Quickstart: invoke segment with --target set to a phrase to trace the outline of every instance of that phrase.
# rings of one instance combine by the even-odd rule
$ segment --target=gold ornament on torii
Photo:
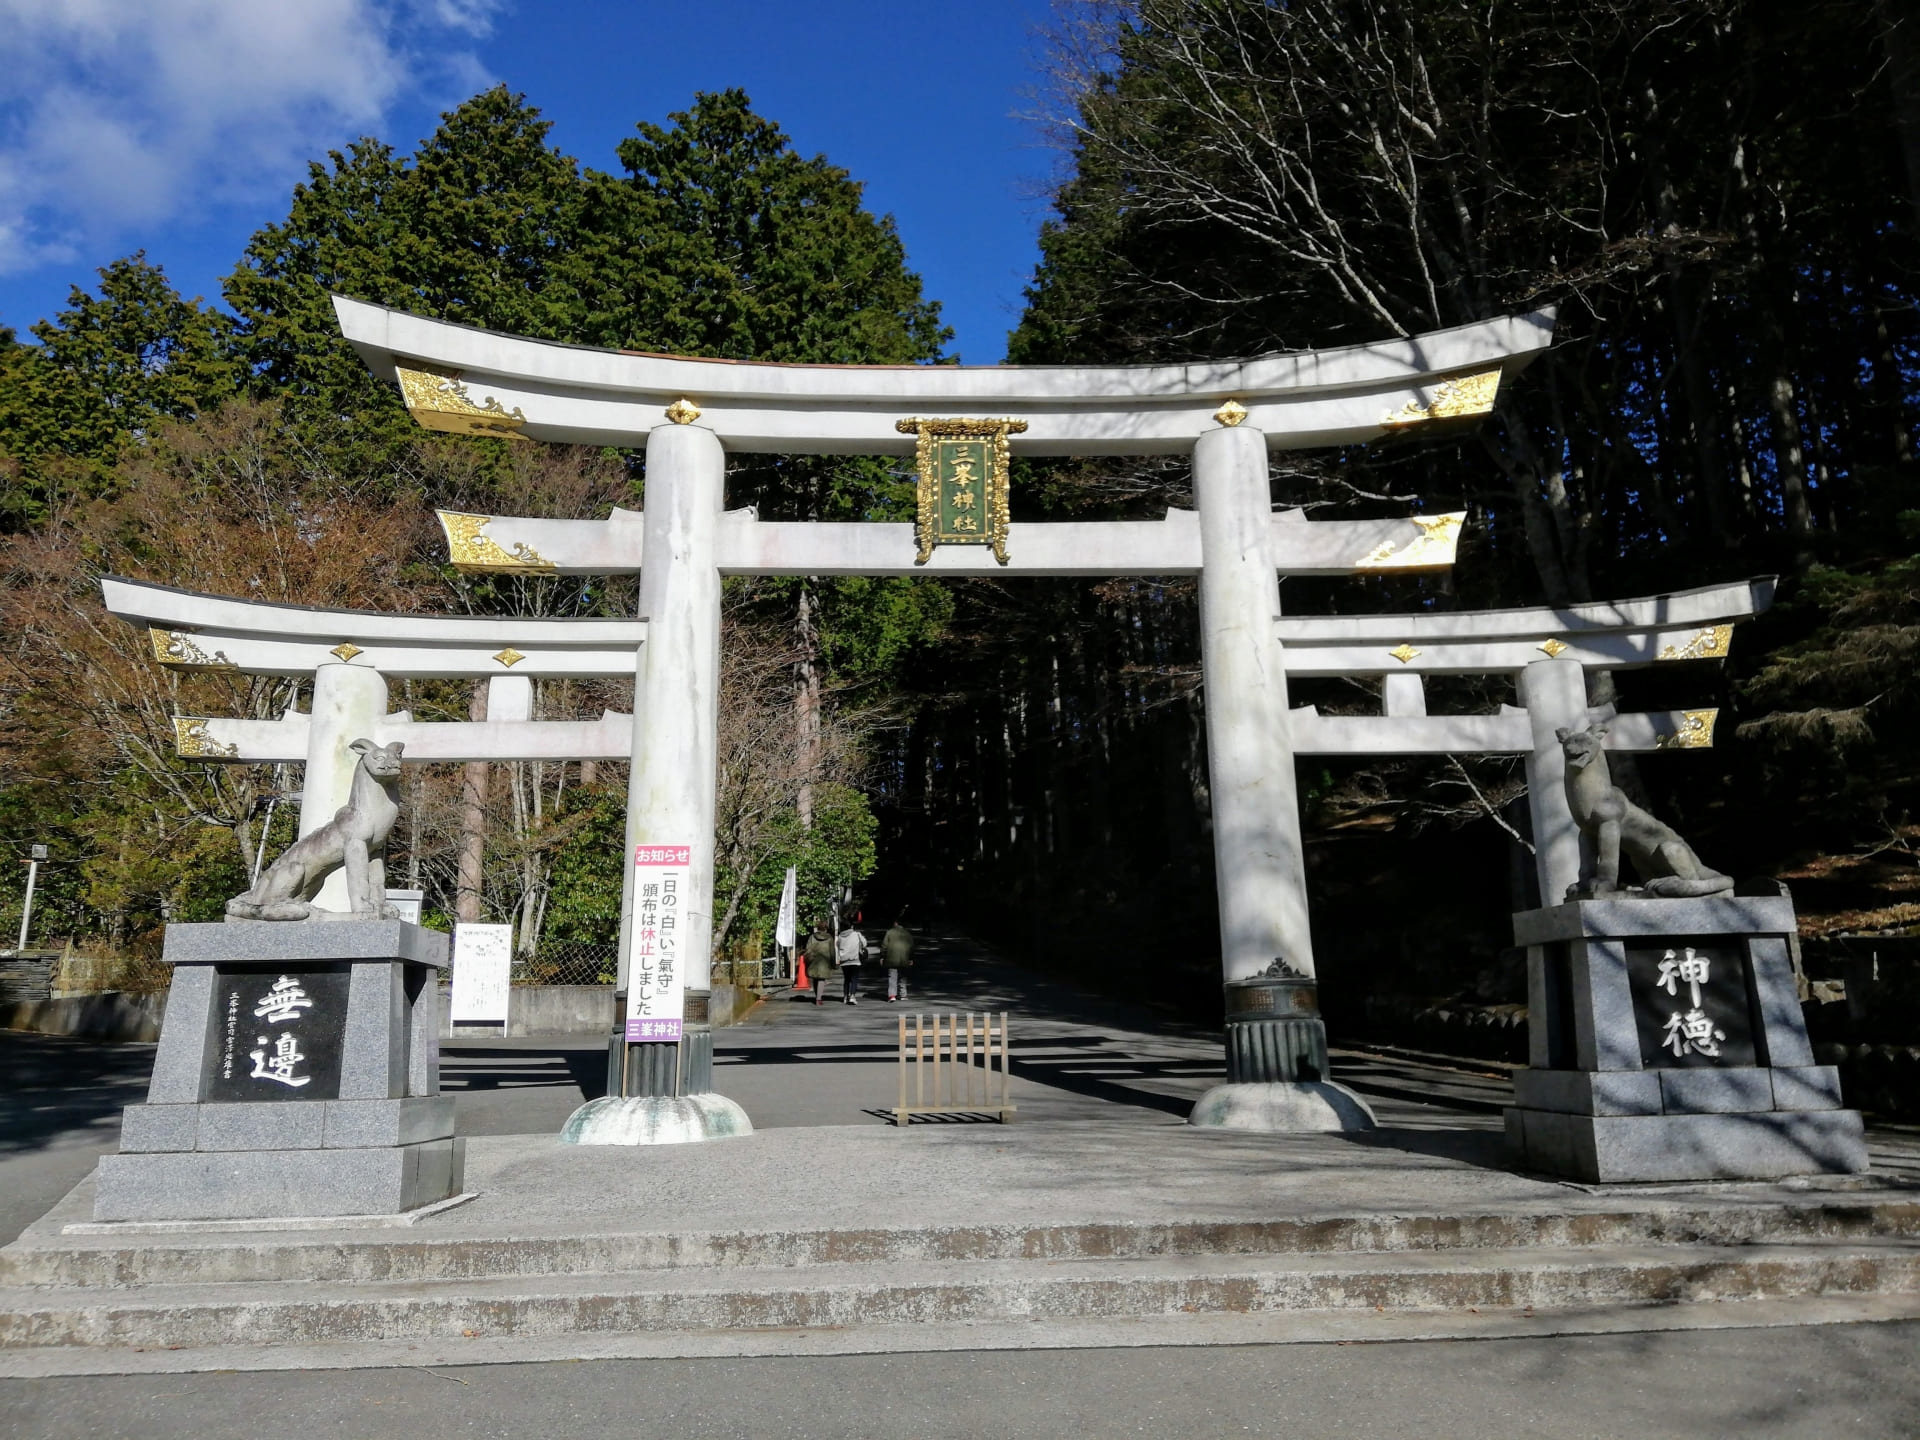
[[[469,392],[460,371],[416,361],[417,369],[396,365],[396,372],[409,413],[423,428],[448,433],[523,440],[527,438],[517,433],[527,422],[518,406],[508,412],[492,395],[477,403]]]

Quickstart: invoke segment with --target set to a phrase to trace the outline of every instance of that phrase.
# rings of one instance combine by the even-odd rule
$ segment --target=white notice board
[[[513,929],[511,925],[483,924],[456,924],[454,931],[450,1016],[453,1024],[496,1023],[504,1026],[508,1018]]]

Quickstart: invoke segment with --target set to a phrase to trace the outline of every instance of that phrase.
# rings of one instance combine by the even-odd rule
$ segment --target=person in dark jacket
[[[907,973],[911,967],[914,944],[913,934],[902,917],[896,919],[883,938],[882,946],[887,973],[888,1001],[893,1002],[907,998]]]
[[[827,979],[835,971],[834,942],[826,918],[815,917],[812,930],[804,945],[804,957],[815,1005],[824,1003],[824,992]]]

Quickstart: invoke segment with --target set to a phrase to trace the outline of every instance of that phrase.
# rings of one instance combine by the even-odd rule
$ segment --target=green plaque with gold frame
[[[999,563],[1007,564],[1008,516],[1008,435],[1028,428],[1023,420],[984,418],[932,419],[915,417],[895,422],[898,432],[917,436],[917,473],[916,564],[926,564],[935,546],[943,544],[990,544]]]

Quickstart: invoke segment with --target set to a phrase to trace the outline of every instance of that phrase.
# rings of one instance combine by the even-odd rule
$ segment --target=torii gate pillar
[[[1526,708],[1534,742],[1526,761],[1528,795],[1539,885],[1539,907],[1548,908],[1561,904],[1581,872],[1582,840],[1564,796],[1565,759],[1555,732],[1561,728],[1578,728],[1586,723],[1588,700],[1584,666],[1572,659],[1544,659],[1527,664],[1519,679],[1519,699]]]
[[[1272,516],[1265,435],[1244,427],[1207,432],[1195,445],[1193,479],[1202,540],[1199,609],[1223,977],[1228,982],[1259,976],[1278,959],[1305,977],[1314,975],[1285,668],[1271,621],[1279,612],[1278,581],[1266,544]]]
[[[348,748],[355,739],[373,738],[388,709],[389,695],[387,683],[379,671],[342,662],[323,664],[315,668],[298,833],[303,837],[327,825],[349,802],[353,778],[359,757]],[[324,910],[345,913],[351,911],[343,868],[328,876],[312,902]]]
[[[1228,1058],[1228,1083],[1206,1092],[1189,1117],[1192,1125],[1257,1130],[1372,1129],[1372,1113],[1357,1095],[1327,1081],[1325,1029],[1319,1015],[1284,656],[1272,626],[1279,609],[1277,573],[1268,547],[1272,510],[1266,435],[1245,425],[1202,433],[1194,447],[1193,480],[1201,534],[1199,610]]]
[[[688,848],[692,906],[682,918],[685,988],[698,993],[709,989],[720,636],[720,579],[714,547],[724,495],[725,451],[713,431],[690,425],[664,425],[649,432],[646,449],[646,499],[638,612],[650,622],[636,673],[619,982],[624,988],[629,978],[634,879],[633,850],[640,845]]]
[[[616,1031],[610,1038],[609,1096],[583,1106],[568,1122],[562,1137],[574,1143],[657,1143],[751,1132],[749,1119],[736,1104],[711,1092],[712,1037],[707,1008],[710,986],[721,587],[715,542],[724,498],[725,450],[717,435],[705,428],[670,423],[649,431],[646,452],[646,495],[639,608],[649,627],[636,668],[621,930]],[[657,1040],[631,1045],[627,1021],[660,1008],[661,995],[641,998],[649,983],[680,1004],[668,1019],[677,1023],[678,1043]],[[673,876],[682,902],[644,917],[637,892],[642,880],[658,882]],[[669,938],[647,946],[649,976],[635,974],[636,928],[642,924],[673,927]],[[670,960],[679,973],[663,984],[660,969]],[[653,865],[656,856],[685,856]]]

